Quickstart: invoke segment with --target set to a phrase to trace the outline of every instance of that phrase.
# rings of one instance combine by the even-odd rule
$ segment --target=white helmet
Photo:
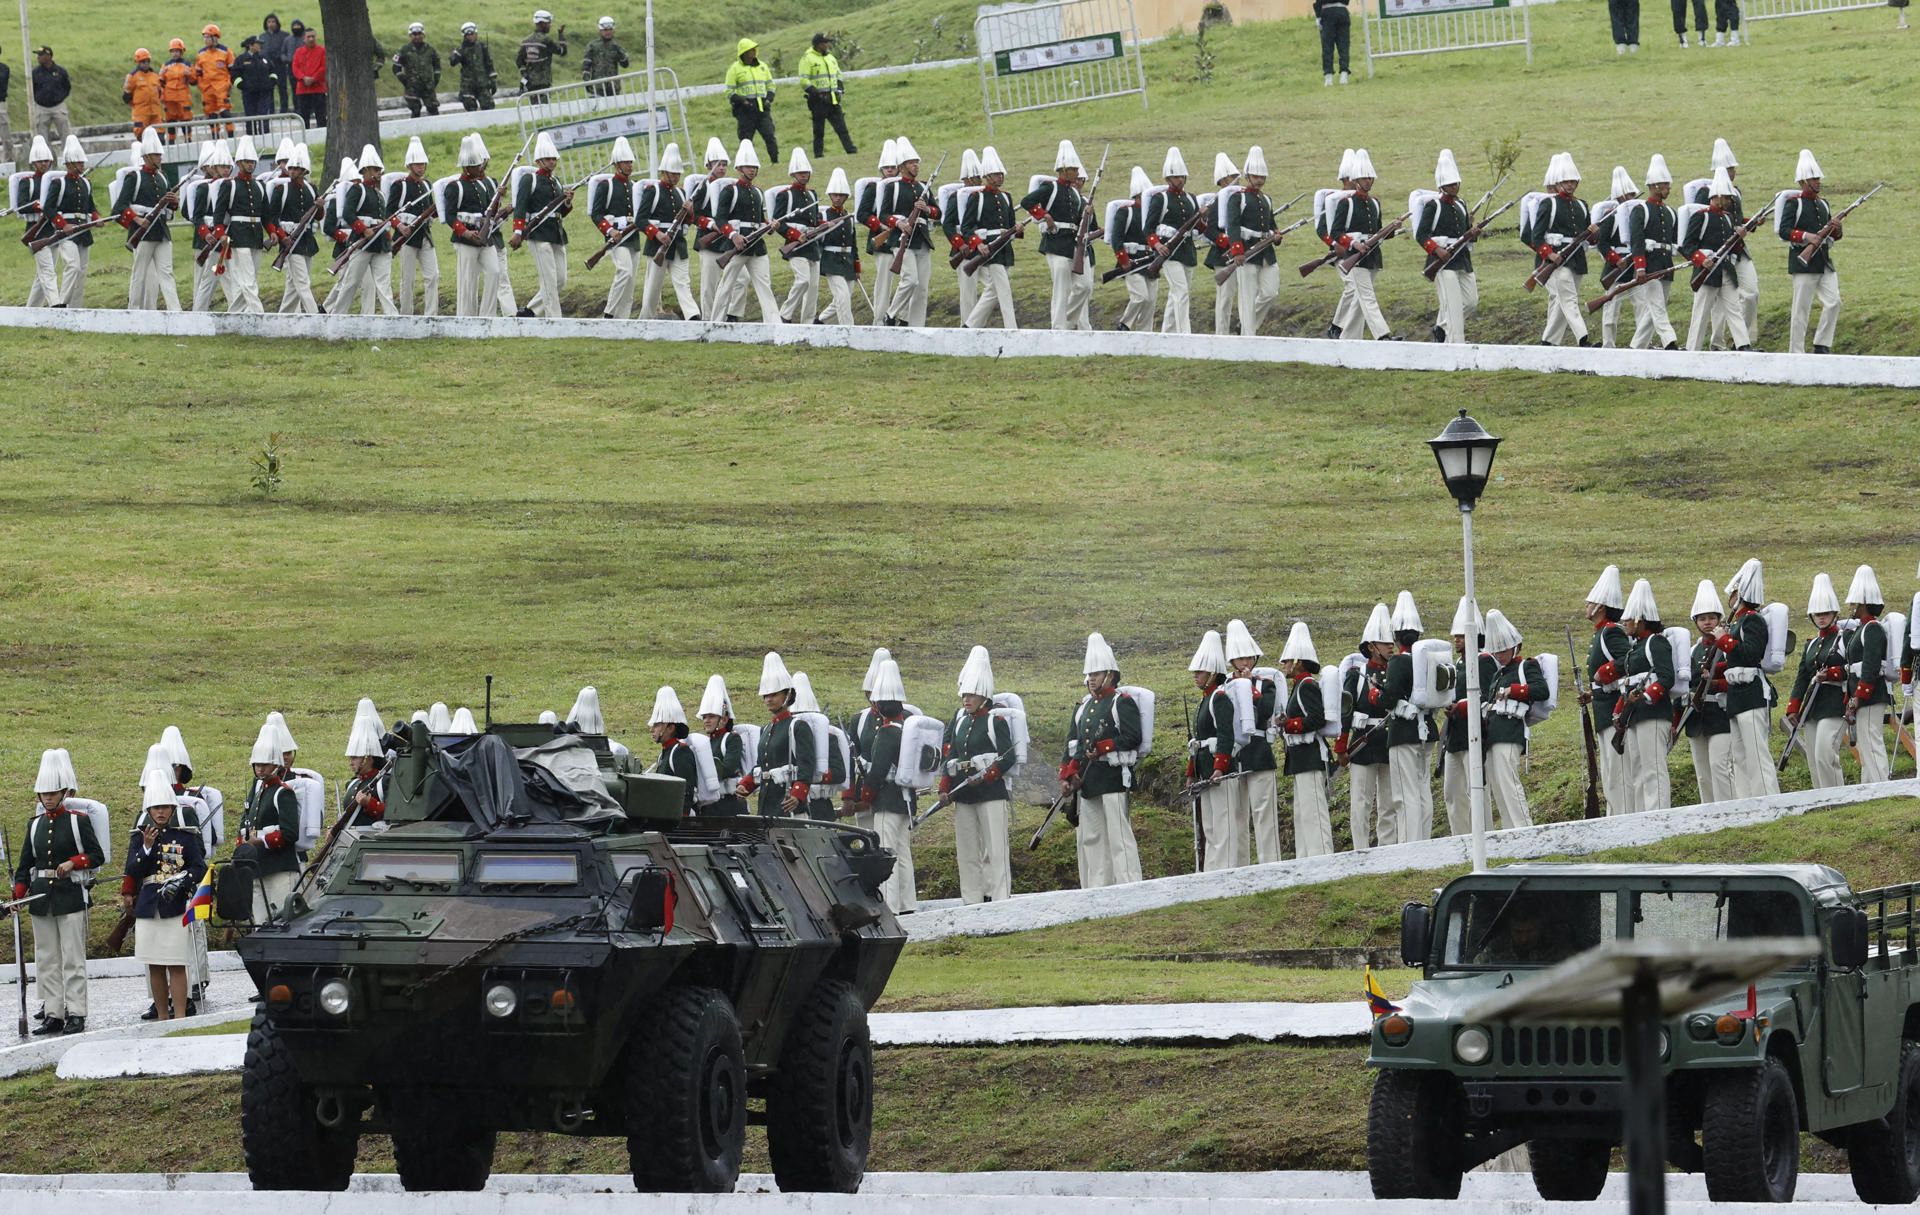
[[[604,734],[606,730],[600,699],[596,687],[589,685],[581,689],[567,717],[567,723],[577,725],[583,734]]]
[[[384,754],[381,744],[381,731],[378,719],[364,714],[358,714],[352,726],[345,752],[347,758],[379,757]]]
[[[1281,655],[1281,661],[1308,661],[1318,663],[1318,658],[1308,625],[1303,621],[1295,621],[1291,627],[1287,641]]]
[[[881,665],[892,658],[890,651],[885,647],[879,647],[874,650],[861,685],[863,693],[871,693]]]
[[[35,793],[63,792],[69,788],[63,768],[63,752],[57,748],[43,751],[39,770],[34,787]]]
[[[1099,631],[1090,634],[1087,640],[1083,666],[1083,674],[1088,675],[1110,671],[1116,672],[1120,669],[1116,656],[1111,646]]]
[[[1736,192],[1731,178],[1726,168],[1721,168],[1714,171],[1709,190],[1709,197],[1736,197]]]
[[[51,163],[54,158],[50,147],[43,136],[37,134],[33,137],[28,156],[29,163],[46,162]]]
[[[981,152],[979,171],[982,176],[997,174],[1004,175],[1007,171],[994,146],[989,145]]]
[[[711,136],[705,152],[704,164],[710,167],[717,162],[723,164],[729,163],[729,157],[723,145],[717,136]]]
[[[1268,168],[1262,147],[1258,145],[1249,147],[1242,169],[1243,173],[1249,176],[1268,176]]]
[[[1373,179],[1377,177],[1367,149],[1359,148],[1355,150],[1351,167],[1351,177],[1356,180],[1364,178]]]
[[[1602,572],[1586,598],[1587,602],[1600,604],[1604,607],[1618,609],[1623,608],[1622,583],[1619,568],[1614,565],[1608,565]]]
[[[625,136],[617,136],[613,144],[609,156],[609,162],[615,164],[635,161],[635,155],[631,145]]]
[[[812,170],[812,166],[801,146],[795,145],[791,150],[787,170],[790,175],[805,172],[809,174]]]
[[[1760,606],[1766,603],[1762,562],[1757,558],[1749,558],[1723,588],[1726,594],[1736,595],[1740,601]]]
[[[1477,615],[1469,617],[1470,601],[1463,595],[1459,600],[1450,627],[1450,635],[1467,638],[1486,633],[1484,620]]]
[[[558,159],[558,149],[550,133],[543,131],[536,136],[532,155],[532,159],[536,162],[543,159]]]
[[[895,144],[896,166],[903,165],[911,161],[921,160],[920,156],[907,137],[903,135],[896,139]]]
[[[436,734],[444,734],[452,732],[452,715],[448,706],[443,702],[435,702],[427,712],[426,723],[430,732]]]
[[[1225,634],[1225,656],[1230,661],[1235,659],[1262,656],[1264,652],[1255,640],[1243,620],[1235,618],[1229,621]]]
[[[598,28],[602,30],[611,30],[615,28],[615,21],[613,17],[609,15],[603,15],[598,22]]]
[[[874,702],[893,701],[904,702],[906,695],[898,665],[893,659],[887,659],[881,663],[879,669],[876,673],[871,698]]]
[[[1642,181],[1648,186],[1665,183],[1670,184],[1673,180],[1663,155],[1659,153],[1654,153],[1651,158],[1647,169]]]
[[[411,22],[408,28],[408,34],[425,34],[425,25],[420,22]]]
[[[791,708],[794,713],[818,713],[822,711],[818,700],[811,684],[810,678],[805,671],[793,672],[793,699]]]
[[[1715,170],[1738,167],[1738,162],[1727,141],[1723,138],[1716,138],[1714,144],[1711,163],[1711,168]]]
[[[1806,610],[1808,617],[1824,613],[1839,614],[1841,606],[1829,576],[1825,573],[1816,574]]]
[[[181,733],[177,726],[168,725],[163,731],[162,742],[168,749],[169,762],[174,765],[187,768],[191,773],[192,765],[189,753]]]
[[[1615,166],[1612,175],[1611,188],[1609,197],[1617,199],[1633,195],[1638,195],[1639,191],[1628,170],[1623,166]]]
[[[1443,188],[1448,185],[1458,184],[1463,180],[1451,150],[1443,148],[1439,154],[1435,172],[1435,188]]]
[[[663,686],[657,690],[655,702],[648,722],[649,726],[664,723],[686,725],[687,719],[684,709],[674,688],[670,686]]]
[[[275,766],[283,766],[285,762],[279,743],[278,733],[270,723],[262,727],[258,734],[250,755],[250,764],[271,764]]]
[[[465,706],[461,706],[454,711],[451,732],[458,734],[469,735],[481,733],[470,709]]]
[[[758,694],[764,696],[777,692],[793,690],[794,682],[781,655],[777,652],[769,652],[764,656]]]
[[[1518,648],[1522,643],[1522,637],[1517,629],[1498,608],[1487,611],[1485,629],[1485,647],[1489,652],[1496,653]]]
[[[533,21],[536,23],[551,23],[553,19],[552,14],[546,10],[542,9],[536,11],[533,15]]]
[[[269,712],[265,722],[277,731],[282,751],[289,753],[298,751],[298,745],[291,733],[286,721],[284,714],[278,711]]]
[[[65,139],[62,150],[62,163],[80,163],[84,164],[87,158],[83,145],[76,135],[69,134]]]
[[[1644,622],[1659,621],[1661,618],[1650,583],[1647,579],[1640,579],[1635,582],[1623,612],[1623,618]]]
[[[423,143],[417,135],[410,139],[407,147],[403,164],[410,166],[416,164],[426,164],[430,162]]]
[[[479,32],[477,24],[471,21],[467,21],[460,26],[462,34],[475,33]]]
[[[994,694],[994,679],[989,652],[985,646],[975,645],[971,649],[958,680],[958,691],[962,696],[971,694],[991,698]]]
[[[1061,140],[1058,145],[1053,167],[1056,172],[1069,168],[1084,171],[1084,167],[1071,140]]]
[[[142,155],[164,155],[164,148],[157,127],[149,125],[142,135],[140,142],[140,150]]]
[[[1226,675],[1229,670],[1220,633],[1209,629],[1204,635],[1189,664],[1189,671]]]
[[[1188,170],[1180,148],[1176,146],[1170,146],[1165,156],[1161,173],[1163,179],[1175,176],[1188,176]]]
[[[749,140],[743,140],[740,144],[733,161],[734,166],[738,168],[753,167],[757,168],[761,167],[753,143]]]
[[[1213,179],[1216,183],[1239,176],[1239,171],[1225,153],[1221,152],[1216,154],[1214,165]]]
[[[888,139],[884,142],[882,152],[878,162],[878,169],[883,172],[887,169],[897,167],[899,162],[896,151],[896,140]]]
[[[1362,643],[1393,643],[1392,614],[1384,603],[1375,603],[1361,637]]]
[[[1711,580],[1702,580],[1698,583],[1695,596],[1689,614],[1692,619],[1706,614],[1724,615],[1724,606],[1720,599],[1718,591]]]
[[[981,175],[979,158],[975,149],[970,147],[963,150],[960,172],[960,176],[963,181]]]
[[[683,173],[685,168],[681,153],[676,142],[670,142],[666,146],[662,154],[657,172],[665,173]]]
[[[836,167],[830,176],[826,192],[829,196],[834,195],[849,196],[851,192],[851,187],[844,168]]]
[[[539,724],[553,725],[557,725],[561,723],[556,711],[550,710],[542,710],[538,717]]]
[[[732,706],[725,681],[722,676],[717,674],[709,676],[698,711],[699,716],[715,715],[726,717],[732,717]]]
[[[1802,149],[1799,154],[1794,180],[1798,182],[1810,179],[1816,179],[1824,176],[1818,163],[1810,149]]]
[[[1885,601],[1875,572],[1870,565],[1863,564],[1858,566],[1846,597],[1846,603],[1853,605],[1884,605]]]
[[[237,139],[233,155],[236,164],[244,162],[257,162],[259,158],[257,149],[251,137],[244,134]]]
[[[1391,623],[1394,631],[1423,631],[1424,626],[1410,591],[1402,590],[1398,595],[1392,614]]]

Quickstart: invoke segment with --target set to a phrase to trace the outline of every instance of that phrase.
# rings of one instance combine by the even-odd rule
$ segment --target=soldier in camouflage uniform
[[[528,93],[551,88],[553,81],[553,59],[568,55],[564,24],[553,35],[548,32],[552,22],[552,15],[544,9],[534,13],[534,30],[518,45],[515,61],[520,73],[523,93]]]
[[[420,117],[423,107],[428,115],[437,115],[439,111],[437,87],[441,74],[441,63],[438,51],[425,41],[425,26],[418,21],[409,25],[407,42],[392,56],[391,67],[403,87],[404,99],[412,117]]]
[[[460,100],[467,111],[494,109],[494,95],[497,88],[497,75],[492,62],[489,44],[480,40],[477,25],[467,21],[461,28],[462,34],[461,43],[449,54],[448,65],[460,68]]]
[[[599,81],[621,74],[629,68],[630,62],[628,55],[614,38],[615,22],[611,16],[602,16],[598,23],[598,36],[582,53],[582,79],[589,82]],[[618,86],[612,83],[589,83],[587,89],[589,96],[612,96],[618,92]]]

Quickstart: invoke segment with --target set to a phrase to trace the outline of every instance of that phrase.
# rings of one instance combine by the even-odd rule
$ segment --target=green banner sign
[[[1511,0],[1379,0],[1379,16],[1383,19],[1411,16],[1448,13],[1472,10],[1508,8]]]
[[[1123,53],[1121,33],[1114,32],[1069,40],[1005,50],[995,53],[996,74],[1003,76],[1119,58]]]

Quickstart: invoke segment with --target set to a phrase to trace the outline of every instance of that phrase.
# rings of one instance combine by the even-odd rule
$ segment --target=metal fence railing
[[[523,143],[542,130],[552,135],[560,154],[559,175],[571,181],[605,163],[605,146],[621,135],[627,137],[650,173],[668,141],[679,141],[683,158],[691,165],[698,157],[700,149],[693,147],[684,99],[676,74],[670,68],[655,66],[651,83],[652,109],[648,110],[649,83],[647,70],[558,86],[525,94],[515,100]]]
[[[1529,7],[1525,0],[1460,0],[1374,0],[1364,9],[1363,40],[1369,77],[1374,74],[1374,59],[1513,46],[1524,46],[1528,64],[1532,63]]]
[[[1804,16],[1821,16],[1838,12],[1863,9],[1885,9],[1885,0],[1742,0],[1740,8],[1745,22]]]
[[[981,7],[973,27],[989,135],[995,116],[1137,94],[1147,108],[1146,84],[1132,0],[1052,0],[1046,3]]]
[[[159,132],[163,147],[163,166],[170,169],[194,165],[203,142],[217,138],[227,139],[230,143],[241,134],[250,135],[263,163],[271,161],[275,150],[284,137],[297,143],[308,142],[309,132],[299,116],[287,112],[253,117],[237,116],[221,119],[214,119],[198,116],[186,121],[151,124]],[[314,143],[325,139],[324,128],[313,128]],[[129,133],[121,144],[131,143],[134,137]]]

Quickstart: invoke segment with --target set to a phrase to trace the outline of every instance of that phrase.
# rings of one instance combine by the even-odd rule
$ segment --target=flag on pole
[[[1365,992],[1368,1005],[1373,1016],[1379,1017],[1400,1011],[1399,1006],[1389,1001],[1368,966],[1365,972]]]
[[[183,926],[191,926],[194,921],[211,919],[214,901],[213,884],[213,866],[209,865],[200,882],[190,902],[182,921]]]

